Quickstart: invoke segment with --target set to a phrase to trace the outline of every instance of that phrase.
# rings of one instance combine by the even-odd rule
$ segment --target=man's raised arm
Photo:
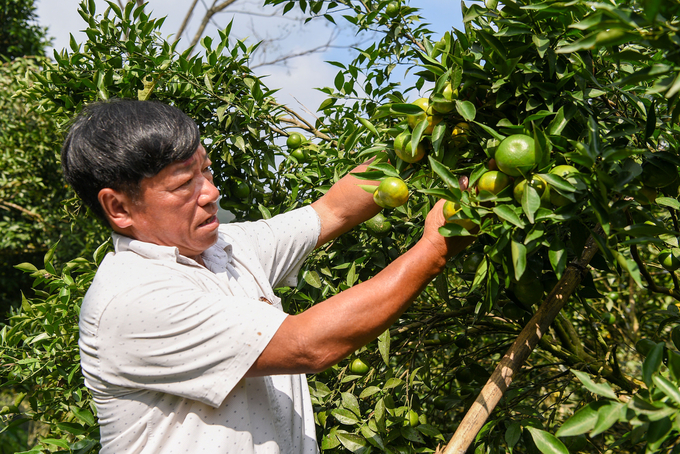
[[[445,223],[442,200],[432,208],[427,217],[423,236],[415,246],[394,261],[374,277],[334,296],[297,315],[287,316],[268,345],[248,372],[247,376],[317,372],[332,366],[357,349],[373,340],[396,321],[432,279],[444,269],[448,259],[462,250],[473,241],[474,237],[460,237],[446,238],[440,235],[437,229]],[[326,226],[326,241],[341,233],[346,226],[372,216],[379,209],[371,207],[363,194],[357,193],[354,205],[364,207],[356,210],[363,213],[355,218],[347,214],[351,206],[335,211],[325,205],[338,197],[345,203],[348,192],[335,194],[329,189],[321,211],[329,209],[335,219],[352,219],[344,223],[337,220]],[[350,191],[341,180],[343,190]],[[354,188],[370,197],[370,195],[359,188]]]
[[[332,186],[325,195],[312,204],[321,221],[321,233],[315,247],[319,247],[365,221],[376,215],[381,209],[373,200],[372,195],[361,188],[357,185],[376,185],[379,183],[356,178],[352,174],[366,171],[371,161],[357,167]]]

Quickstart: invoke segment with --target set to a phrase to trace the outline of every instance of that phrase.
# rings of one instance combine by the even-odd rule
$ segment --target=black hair
[[[107,218],[98,200],[98,194],[104,187],[123,192],[133,198],[137,197],[142,178],[153,177],[170,164],[188,159],[194,154],[200,143],[200,133],[195,122],[177,108],[156,101],[113,100],[90,104],[83,109],[73,122],[61,150],[61,158],[64,177],[87,206],[100,218],[106,222]]]

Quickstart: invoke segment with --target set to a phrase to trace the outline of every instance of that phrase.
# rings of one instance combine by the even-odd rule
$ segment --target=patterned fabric
[[[104,259],[82,304],[80,324],[81,363],[87,386],[93,393],[101,426],[102,453],[314,453],[318,451],[311,405],[305,375],[284,375],[250,378],[244,376],[287,316],[272,289],[282,285],[295,285],[300,265],[315,245],[320,233],[320,220],[310,206],[263,221],[222,225],[217,243],[202,254],[205,266],[179,254],[177,248],[156,245],[113,234],[115,251]]]

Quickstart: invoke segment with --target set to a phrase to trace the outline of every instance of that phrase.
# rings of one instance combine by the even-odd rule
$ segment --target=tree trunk
[[[548,296],[505,355],[500,362],[466,415],[442,454],[464,454],[483,426],[489,416],[536,345],[547,330],[578,285],[587,271],[586,267],[597,251],[597,244],[591,235],[586,243],[580,259],[570,264],[565,271],[564,275]]]

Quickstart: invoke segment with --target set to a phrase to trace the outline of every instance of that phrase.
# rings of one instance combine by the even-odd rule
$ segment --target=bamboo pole
[[[574,291],[580,283],[586,271],[586,267],[597,251],[597,244],[592,235],[588,239],[580,258],[568,266],[561,279],[544,301],[534,316],[521,332],[516,340],[501,360],[477,398],[467,413],[442,454],[464,454],[473,441],[491,413],[532,351]]]

